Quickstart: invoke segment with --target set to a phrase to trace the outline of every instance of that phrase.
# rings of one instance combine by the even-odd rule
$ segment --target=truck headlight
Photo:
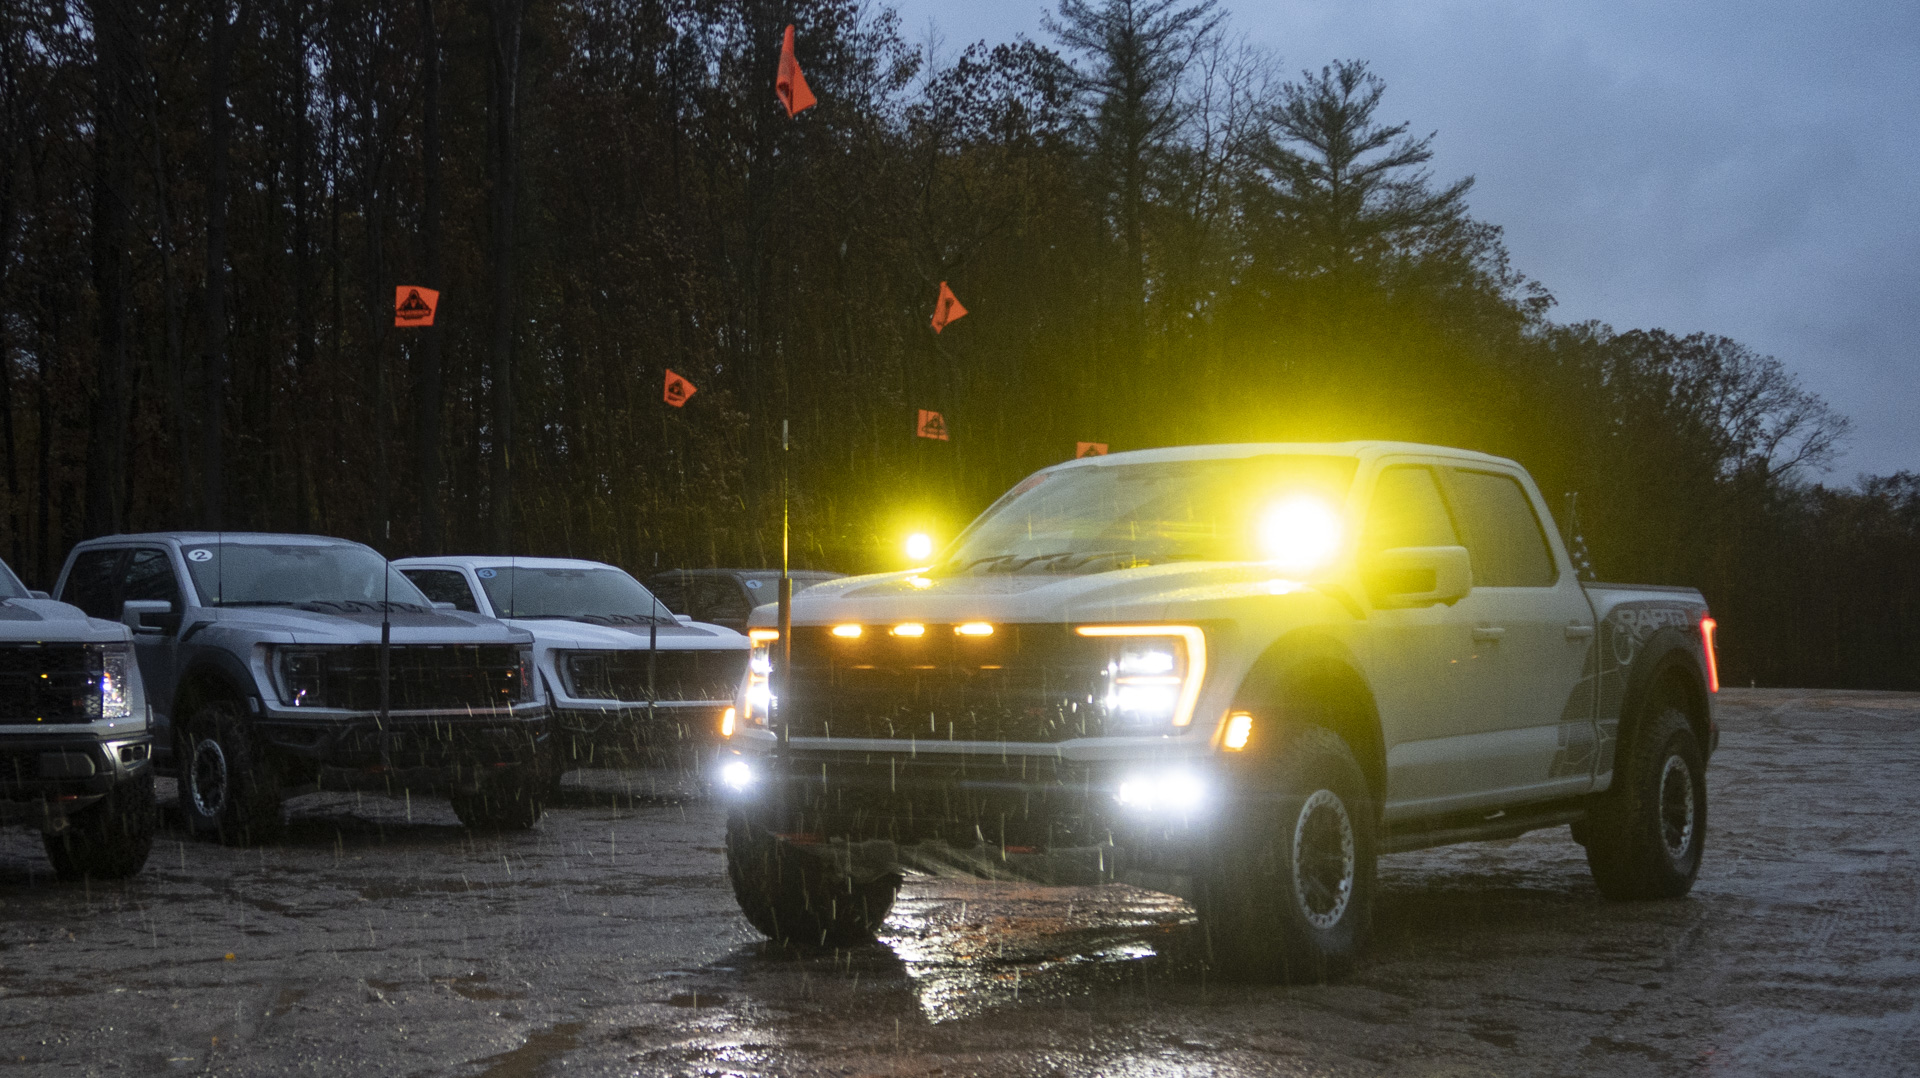
[[[771,692],[772,646],[780,637],[777,629],[749,629],[751,644],[743,704],[745,718],[748,723],[761,726],[767,726],[774,700]]]
[[[90,696],[87,709],[90,718],[108,721],[124,721],[132,716],[131,686],[130,682],[133,659],[130,644],[106,644],[92,648],[91,672],[98,689],[97,695]]]
[[[280,650],[277,655],[278,690],[283,703],[296,707],[328,707],[326,661],[323,652],[309,650]]]
[[[1191,723],[1206,668],[1205,635],[1199,628],[1190,626],[1121,626],[1080,626],[1075,630],[1080,637],[1107,638],[1111,644],[1102,673],[1103,693],[1101,700],[1110,726],[1122,730],[1140,728],[1186,727]]]

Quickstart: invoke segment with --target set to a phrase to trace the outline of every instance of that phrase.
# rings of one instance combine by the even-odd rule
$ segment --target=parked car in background
[[[156,818],[148,707],[128,628],[27,590],[4,562],[0,562],[0,823],[32,826],[42,831],[45,851],[61,879],[124,878],[139,871],[147,859],[155,834]]]
[[[698,621],[721,625],[740,633],[745,631],[749,615],[755,607],[777,603],[779,570],[721,569],[682,570],[654,573],[647,578],[646,584],[673,612],[687,615]],[[803,570],[789,573],[796,594],[808,587],[845,576],[834,572]]]
[[[446,793],[461,821],[474,828],[527,828],[542,815],[548,707],[532,674],[533,642],[528,634],[475,614],[437,608],[377,552],[356,542],[310,535],[168,532],[113,536],[82,542],[70,553],[57,585],[59,597],[94,617],[125,621],[153,705],[157,766],[179,777],[181,811],[191,829],[237,845],[264,841],[280,828],[282,798],[315,787]]]
[[[502,620],[533,635],[537,665],[554,705],[553,783],[568,769],[598,766],[649,766],[699,770],[719,740],[726,713],[745,671],[749,640],[733,630],[680,617],[625,571],[605,563],[567,559],[464,556],[402,559],[395,566],[432,599]]]

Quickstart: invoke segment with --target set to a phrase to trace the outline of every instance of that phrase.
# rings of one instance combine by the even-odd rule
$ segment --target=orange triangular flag
[[[1108,443],[1102,443],[1081,441],[1076,443],[1076,458],[1099,455],[1108,455]]]
[[[968,313],[950,289],[946,281],[941,281],[935,311],[930,322],[937,335],[950,323],[964,316]]]
[[[416,286],[396,286],[395,309],[395,327],[421,327],[433,325],[439,294],[437,290]]]
[[[918,413],[916,433],[918,437],[944,441],[949,440],[948,428],[940,412],[921,409]]]
[[[677,408],[684,406],[697,389],[690,381],[668,369],[665,373],[664,398],[665,402]]]
[[[795,36],[794,26],[790,24],[785,29],[776,82],[776,95],[789,113],[790,118],[816,104],[816,98],[809,88],[795,56],[794,48]]]

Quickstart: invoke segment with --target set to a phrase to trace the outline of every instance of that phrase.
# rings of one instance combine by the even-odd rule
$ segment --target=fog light
[[[745,790],[752,785],[756,777],[750,765],[743,761],[736,760],[723,765],[720,775],[722,783],[736,792]]]
[[[1152,774],[1127,776],[1119,783],[1115,798],[1123,806],[1144,811],[1166,810],[1187,811],[1198,807],[1206,799],[1206,787],[1199,777],[1189,772],[1165,772]]]

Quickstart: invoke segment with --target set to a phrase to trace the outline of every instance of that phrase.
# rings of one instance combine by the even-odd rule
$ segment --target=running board
[[[1584,804],[1562,801],[1484,814],[1456,814],[1444,817],[1408,821],[1389,828],[1382,845],[1382,853],[1397,853],[1465,842],[1512,839],[1533,830],[1572,824],[1585,818],[1588,813]]]

